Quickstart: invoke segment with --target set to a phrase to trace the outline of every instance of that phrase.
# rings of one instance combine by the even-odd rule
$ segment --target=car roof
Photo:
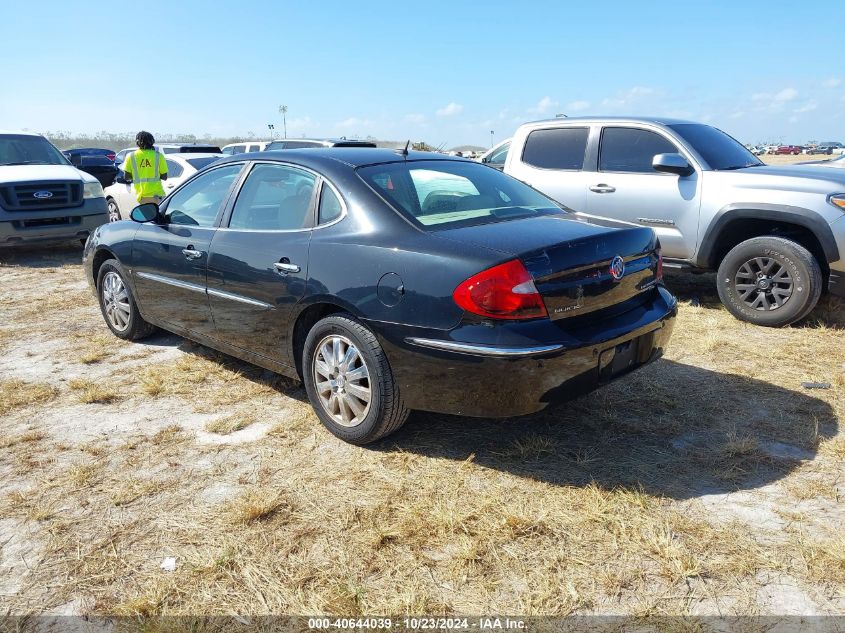
[[[166,154],[166,160],[175,160],[178,162],[187,161],[195,159],[210,158],[220,158],[224,156],[224,154],[218,153],[197,152],[195,153],[182,153]]]
[[[401,149],[354,147],[324,147],[320,148],[310,148],[243,153],[227,157],[220,162],[235,162],[249,160],[277,160],[281,162],[291,162],[317,169],[321,167],[336,167],[340,165],[345,165],[354,168],[378,164],[406,161],[431,160],[457,161],[474,164],[478,164],[473,161],[453,156],[430,152],[409,151],[407,156],[403,156]]]
[[[289,141],[294,142],[305,142],[328,143],[372,143],[374,142],[360,139],[332,138],[292,138],[274,139],[273,141],[269,141],[268,143]]]
[[[625,116],[579,116],[577,117],[558,117],[527,122],[526,125],[531,125],[545,123],[567,123],[571,122],[592,123],[614,122],[615,123],[653,123],[667,125],[690,124],[701,124],[701,122],[689,120],[667,117]]]
[[[37,137],[40,136],[44,137],[42,134],[35,132],[28,131],[10,130],[0,130],[0,135],[14,135],[33,136]]]

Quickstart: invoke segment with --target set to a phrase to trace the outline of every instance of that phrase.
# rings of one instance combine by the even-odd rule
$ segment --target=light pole
[[[279,113],[282,114],[283,118],[284,138],[288,137],[287,136],[286,131],[286,114],[289,108],[285,105],[280,105],[279,108]]]
[[[491,150],[493,146],[494,132],[492,129],[490,132],[491,138],[490,144]]]
[[[272,124],[268,124],[268,128],[270,132],[271,141],[274,137],[273,129],[274,131],[274,125]]]

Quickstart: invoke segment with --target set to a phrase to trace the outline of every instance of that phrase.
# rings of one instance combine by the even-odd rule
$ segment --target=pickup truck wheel
[[[403,425],[409,413],[404,406],[385,354],[374,334],[348,314],[336,314],[325,318],[315,324],[308,334],[304,345],[302,367],[303,379],[310,402],[321,421],[332,434],[349,443],[361,445],[373,442],[395,431]]]
[[[107,325],[114,335],[125,340],[136,340],[146,337],[156,331],[155,327],[144,320],[139,313],[133,294],[126,280],[126,275],[120,263],[115,259],[109,259],[102,264],[98,272],[97,281],[97,295],[103,317]]]
[[[822,292],[823,278],[819,264],[810,252],[798,243],[780,237],[764,236],[746,240],[730,250],[720,264],[717,275],[717,288],[722,303],[737,318],[762,326],[779,327],[791,324],[807,316],[817,303]]]

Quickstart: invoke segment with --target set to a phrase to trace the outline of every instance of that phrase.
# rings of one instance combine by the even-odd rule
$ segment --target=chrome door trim
[[[206,288],[200,285],[182,281],[151,273],[143,272],[137,272],[136,275],[141,278],[188,290],[204,293],[206,292]]]
[[[238,295],[211,288],[207,288],[206,290],[209,295],[242,303],[268,310],[273,309],[272,305],[263,302]]]
[[[494,357],[514,357],[544,354],[562,350],[564,346],[559,344],[540,346],[516,347],[497,347],[422,338],[409,337],[404,340],[413,345],[454,352],[458,353]]]

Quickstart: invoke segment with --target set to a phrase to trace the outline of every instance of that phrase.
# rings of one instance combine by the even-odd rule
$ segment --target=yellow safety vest
[[[129,155],[131,165],[132,179],[138,201],[144,198],[157,196],[161,197],[165,195],[160,176],[167,173],[166,163],[162,164],[162,158],[161,153],[154,149],[150,150],[143,150],[139,149]],[[159,170],[163,165],[164,171]]]

